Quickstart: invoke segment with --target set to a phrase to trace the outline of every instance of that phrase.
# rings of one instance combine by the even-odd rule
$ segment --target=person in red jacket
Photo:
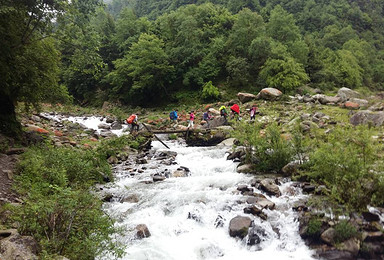
[[[236,104],[235,104],[230,107],[232,114],[232,118],[236,118],[238,121],[240,118],[240,109],[238,105]]]

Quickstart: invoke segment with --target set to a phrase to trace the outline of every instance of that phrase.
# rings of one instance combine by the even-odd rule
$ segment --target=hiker
[[[194,122],[195,116],[194,111],[192,111],[191,110],[190,115],[188,126],[189,129],[189,127],[193,128],[194,126]]]
[[[223,118],[224,116],[225,121],[227,117],[227,111],[225,106],[224,105],[219,108],[220,114]]]
[[[255,116],[257,112],[258,108],[255,103],[254,105],[253,103],[253,105],[249,112],[250,114],[250,120],[253,121],[255,120]]]
[[[132,114],[131,116],[127,118],[126,122],[130,125],[131,125],[131,133],[133,133],[133,130],[134,132],[136,128],[136,131],[139,131],[138,116],[136,114]]]
[[[210,119],[211,121],[213,117],[211,116],[209,110],[207,110],[203,115],[203,120],[207,122],[208,128],[210,127],[209,123]]]
[[[235,104],[230,107],[230,108],[232,112],[232,118],[236,118],[237,120],[241,120],[240,113],[240,109],[238,105],[236,104]]]
[[[177,109],[171,112],[170,113],[169,118],[170,116],[170,120],[172,120],[174,124],[173,127],[176,128],[178,124],[177,118],[178,120],[178,111]]]

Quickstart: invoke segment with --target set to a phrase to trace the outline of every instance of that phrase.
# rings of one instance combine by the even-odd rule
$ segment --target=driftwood
[[[154,133],[154,137],[160,142],[167,148],[170,149],[163,141],[159,139],[153,131],[151,131],[143,122],[143,125],[149,132]]]

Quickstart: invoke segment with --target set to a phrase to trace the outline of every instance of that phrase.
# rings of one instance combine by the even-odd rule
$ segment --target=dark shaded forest
[[[97,0],[79,1],[52,0],[16,1],[5,0],[1,3],[0,31],[2,35],[0,53],[2,111],[13,112],[15,103],[21,101],[29,105],[37,105],[40,101],[67,102],[74,101],[82,105],[101,105],[105,100],[125,105],[155,106],[170,102],[175,103],[184,98],[203,98],[208,101],[225,97],[225,90],[244,90],[256,92],[264,87],[276,87],[287,94],[306,84],[326,91],[338,87],[358,88],[363,87],[378,90],[384,88],[384,3],[378,0],[366,1],[344,0],[306,0],[230,1],[224,0],[210,1],[142,0],[113,0],[103,4]],[[1,121],[9,121],[9,116],[2,115]]]

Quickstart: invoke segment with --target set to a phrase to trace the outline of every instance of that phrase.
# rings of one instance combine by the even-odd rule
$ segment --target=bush
[[[264,131],[258,126],[250,125],[246,123],[240,123],[238,125],[233,133],[234,137],[238,139],[241,143],[248,147],[247,154],[248,162],[255,163],[255,169],[262,171],[279,171],[288,163],[294,159],[294,147],[291,141],[282,138],[281,133],[277,125],[273,124],[267,127],[264,135]]]
[[[356,228],[345,220],[342,220],[334,227],[335,231],[335,235],[334,239],[336,243],[340,243],[349,239],[357,236],[358,232]]]
[[[209,81],[203,85],[202,94],[202,98],[206,101],[211,101],[218,100],[220,95],[220,93],[217,87],[213,86],[212,81]]]
[[[313,217],[315,218],[311,218],[308,223],[308,228],[306,232],[306,236],[307,234],[308,236],[316,239],[320,237],[321,234],[322,222],[320,219]]]
[[[13,208],[13,220],[18,222],[20,226],[19,231],[24,235],[31,235],[39,242],[41,249],[41,257],[49,259],[54,255],[63,255],[71,259],[93,259],[104,251],[109,251],[117,255],[122,255],[121,247],[113,241],[111,235],[117,232],[112,221],[101,209],[102,202],[89,192],[89,188],[96,183],[103,181],[103,174],[110,174],[110,166],[102,155],[94,151],[87,151],[65,148],[34,147],[28,150],[23,156],[19,166],[19,174],[15,179],[15,184],[18,191],[24,198],[24,206]]]
[[[313,180],[326,185],[330,190],[330,197],[336,202],[345,204],[348,209],[353,210],[364,210],[369,203],[374,202],[371,198],[376,198],[375,203],[383,203],[383,197],[379,195],[384,191],[380,187],[380,180],[382,170],[382,166],[377,155],[378,153],[372,139],[372,132],[366,127],[362,126],[357,128],[340,128],[336,129],[330,134],[325,142],[320,143],[318,147],[310,156],[309,177]]]

